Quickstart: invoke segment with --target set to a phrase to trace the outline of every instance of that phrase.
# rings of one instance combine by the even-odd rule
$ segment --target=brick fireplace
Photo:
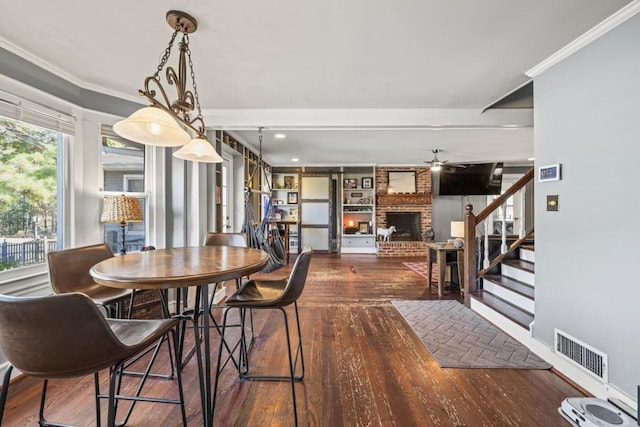
[[[376,204],[376,226],[386,228],[394,224],[388,223],[388,214],[391,214],[391,219],[395,221],[399,218],[412,216],[411,212],[419,215],[419,230],[409,233],[403,225],[402,240],[395,239],[393,234],[388,242],[376,242],[377,256],[385,257],[402,256],[426,256],[427,250],[424,237],[427,230],[431,225],[432,212],[431,189],[431,175],[428,168],[386,167],[376,167],[376,186],[377,191]],[[388,171],[416,171],[416,193],[387,194],[388,186]]]

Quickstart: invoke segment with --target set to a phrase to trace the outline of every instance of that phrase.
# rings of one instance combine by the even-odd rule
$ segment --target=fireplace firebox
[[[419,212],[386,212],[386,221],[387,227],[395,226],[396,231],[392,236],[393,241],[422,241],[421,230],[421,216]]]

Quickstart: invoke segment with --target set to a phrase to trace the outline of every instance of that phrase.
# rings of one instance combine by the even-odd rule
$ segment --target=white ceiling
[[[287,166],[295,156],[304,165],[366,164],[413,165],[432,158],[431,149],[441,149],[440,159],[458,162],[499,160],[522,165],[533,155],[533,115],[531,109],[481,111],[529,80],[524,73],[623,7],[630,0],[460,0],[456,1],[416,0],[324,0],[320,1],[214,0],[114,0],[106,2],[0,0],[4,26],[0,26],[0,45],[82,87],[142,102],[136,95],[146,77],[154,72],[172,33],[164,18],[168,9],[183,10],[198,19],[199,28],[190,38],[197,85],[207,126],[227,129],[244,143],[257,146],[257,127],[264,127],[263,157],[272,165]],[[288,136],[283,140],[273,140],[273,133],[281,130]],[[169,63],[174,66],[178,55],[175,49]]]

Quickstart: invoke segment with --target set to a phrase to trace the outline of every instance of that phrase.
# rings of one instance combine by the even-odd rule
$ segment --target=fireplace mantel
[[[413,205],[429,205],[431,202],[431,194],[421,193],[413,193],[409,194],[377,194],[377,205],[380,206]]]

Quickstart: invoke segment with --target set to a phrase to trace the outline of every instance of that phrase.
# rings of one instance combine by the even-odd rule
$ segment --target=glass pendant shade
[[[214,148],[206,139],[199,137],[193,139],[173,154],[173,156],[184,160],[209,163],[219,163],[223,161],[222,157],[216,152]]]
[[[150,106],[139,109],[127,118],[116,123],[113,127],[114,131],[119,135],[128,140],[144,144],[150,145],[171,147],[182,146],[189,142],[190,136],[185,130],[181,128],[173,117],[161,108]]]

